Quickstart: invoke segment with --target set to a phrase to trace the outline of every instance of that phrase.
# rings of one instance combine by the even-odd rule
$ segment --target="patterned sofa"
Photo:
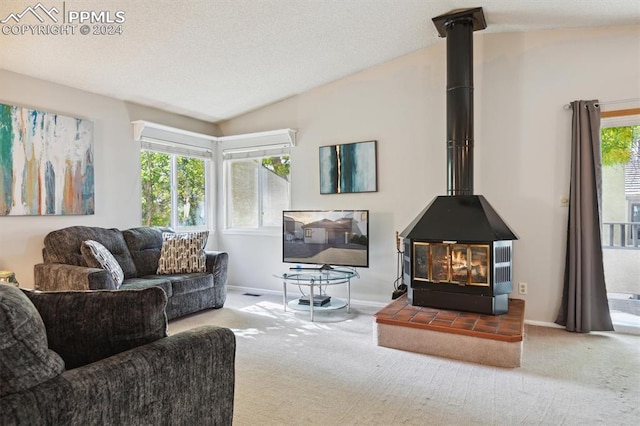
[[[233,332],[227,328],[204,326],[167,336],[166,294],[158,288],[116,291],[71,291],[41,292],[0,284],[0,425],[231,425],[233,417],[236,342]]]
[[[205,237],[198,240],[202,247],[187,247],[187,261],[192,259],[197,271],[181,268],[171,264],[169,243],[187,234],[178,234],[169,228],[155,227],[141,227],[124,230],[81,226],[74,226],[50,232],[44,239],[43,262],[34,266],[34,288],[42,291],[140,289],[154,286],[162,288],[168,297],[167,316],[171,319],[206,309],[223,307],[226,297],[228,253],[204,251]],[[110,258],[111,262],[103,262],[103,254]],[[98,246],[103,250],[96,253]]]

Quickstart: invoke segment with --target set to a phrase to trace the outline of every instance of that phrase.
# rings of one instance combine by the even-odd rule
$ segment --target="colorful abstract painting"
[[[376,141],[361,142],[320,147],[320,194],[352,193],[357,192],[372,192],[377,191],[376,160]]]
[[[91,121],[9,105],[0,104],[0,215],[87,215],[94,214],[93,124]]]

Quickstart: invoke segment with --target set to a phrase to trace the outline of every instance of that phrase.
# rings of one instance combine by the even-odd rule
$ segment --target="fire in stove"
[[[428,281],[442,283],[455,283],[462,286],[466,285],[489,286],[488,264],[490,245],[460,244],[446,242],[436,243],[413,242],[413,251],[414,279],[421,281]]]

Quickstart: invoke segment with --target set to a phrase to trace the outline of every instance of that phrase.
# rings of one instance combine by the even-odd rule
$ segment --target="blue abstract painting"
[[[94,172],[93,149],[93,125],[91,121],[9,105],[0,104],[0,216],[39,215],[85,215],[94,214]]]
[[[377,176],[376,141],[361,142],[320,147],[319,157],[320,161],[320,194],[354,193],[359,192],[372,192],[377,191]]]

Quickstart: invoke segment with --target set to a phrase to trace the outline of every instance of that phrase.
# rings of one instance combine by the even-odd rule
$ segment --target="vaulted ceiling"
[[[479,3],[454,0],[145,0],[126,1],[110,0],[25,1],[4,0],[0,5],[0,68],[91,92],[214,122],[230,118],[311,89],[440,41],[431,18],[458,8],[483,7],[488,26],[485,32],[513,32],[576,27],[640,25],[640,0],[485,0]],[[118,21],[111,27],[78,22],[79,11],[93,11],[104,20]],[[53,26],[75,25],[73,34],[34,34],[28,25],[44,27],[51,32]],[[121,33],[99,35],[92,32],[115,30]],[[82,24],[89,24],[90,34],[82,35]],[[41,23],[33,12],[40,12]]]

